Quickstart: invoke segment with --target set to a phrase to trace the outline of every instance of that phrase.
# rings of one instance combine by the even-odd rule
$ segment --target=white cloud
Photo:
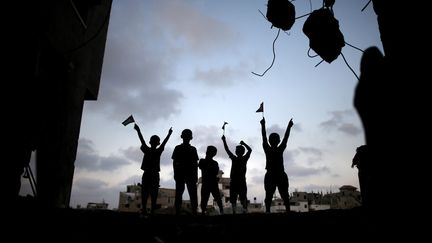
[[[180,43],[182,48],[187,48],[187,52],[193,52],[197,54],[204,54],[206,55],[217,50],[223,49],[227,46],[232,46],[238,41],[238,37],[234,31],[228,24],[212,17],[204,14],[197,9],[191,4],[187,2],[175,1],[170,1],[168,5],[167,2],[161,3],[159,1],[154,10],[156,11],[154,20],[156,25],[162,30],[170,35],[175,40]]]
[[[362,133],[362,129],[354,124],[350,122],[346,122],[346,120],[351,119],[355,116],[354,110],[350,109],[351,110],[343,110],[333,111],[329,112],[331,116],[330,119],[320,123],[320,126],[326,130],[331,131],[336,130],[348,135],[352,136],[356,136]]]

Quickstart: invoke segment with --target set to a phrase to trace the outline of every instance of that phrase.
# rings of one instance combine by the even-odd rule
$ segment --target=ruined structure
[[[11,118],[10,137],[7,141],[10,147],[7,151],[9,159],[6,171],[16,171],[22,161],[20,154],[28,154],[30,150],[36,151],[36,171],[38,199],[42,205],[50,207],[68,207],[71,193],[77,147],[84,101],[97,100],[112,0],[62,0],[60,1],[32,1],[24,3],[10,3],[6,10],[13,12],[14,16],[8,27],[8,63],[11,67],[6,70],[10,86],[7,91],[11,97],[7,105],[7,117]],[[16,175],[11,172],[8,187]],[[15,193],[8,189],[10,196]]]

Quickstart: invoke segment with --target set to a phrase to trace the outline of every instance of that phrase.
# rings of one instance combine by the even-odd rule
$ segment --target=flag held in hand
[[[223,126],[222,127],[223,130],[225,130],[225,125],[229,123],[228,122],[224,122]]]
[[[263,102],[261,102],[260,107],[256,110],[257,114],[259,112],[264,112]]]
[[[125,126],[131,123],[135,122],[135,121],[132,115],[130,115],[127,119],[122,122],[123,125]]]

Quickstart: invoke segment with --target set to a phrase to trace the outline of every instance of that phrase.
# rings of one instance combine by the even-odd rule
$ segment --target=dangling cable
[[[369,0],[367,3],[361,10],[363,12],[370,3],[372,0]]]
[[[313,58],[317,57],[319,55],[317,54],[313,56],[309,54],[311,49],[312,48],[309,48],[307,53],[308,57]]]
[[[324,60],[323,58],[320,62],[315,65],[315,67],[316,67],[321,64]]]
[[[351,67],[348,63],[344,56],[342,52],[340,53],[343,58],[344,61],[348,67],[356,77],[359,81],[359,77],[358,76]]]
[[[258,9],[258,10],[265,19],[268,20],[266,16],[261,12],[262,11]]]
[[[346,42],[344,43],[349,46],[362,52],[363,52],[365,51],[357,47]]]
[[[278,38],[280,31],[280,29],[278,29],[278,32],[276,37],[273,42],[273,59],[271,64],[262,74],[258,74],[254,72],[250,72],[253,74],[261,77],[264,76],[267,71],[273,66],[275,59],[275,43]]]
[[[308,13],[295,18],[295,19],[299,19],[307,16],[311,14],[313,12],[309,13]]]

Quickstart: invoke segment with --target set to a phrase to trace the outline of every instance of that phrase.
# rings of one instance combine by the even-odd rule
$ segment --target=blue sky
[[[353,94],[357,79],[345,64],[341,56],[331,63],[324,62],[315,68],[321,57],[308,58],[309,39],[301,31],[306,18],[297,19],[290,31],[281,33],[275,45],[276,58],[273,67],[262,77],[255,76],[251,72],[262,73],[270,64],[273,58],[272,43],[278,31],[258,11],[267,12],[266,0],[231,1],[179,0],[130,0],[126,1],[113,1],[98,100],[85,102],[70,206],[105,200],[111,209],[118,207],[119,192],[126,190],[126,185],[139,182],[142,174],[140,167],[143,154],[139,150],[140,143],[132,124],[125,127],[120,123],[132,113],[140,127],[146,141],[155,133],[163,139],[171,126],[174,131],[162,156],[161,165],[161,187],[174,188],[171,154],[174,147],[181,142],[180,134],[183,129],[189,128],[195,133],[191,144],[197,147],[200,158],[204,156],[207,145],[214,145],[219,149],[216,158],[225,175],[229,175],[231,164],[221,142],[223,121],[228,121],[225,133],[229,147],[233,150],[242,139],[253,148],[247,171],[248,199],[255,197],[260,203],[264,198],[263,178],[265,173],[265,160],[261,143],[260,126],[261,113],[254,113],[263,101],[268,134],[278,132],[282,137],[289,120],[293,118],[294,124],[284,156],[285,170],[289,177],[290,191],[337,191],[338,187],[348,184],[358,187],[357,170],[350,167],[355,148],[364,143],[363,129],[358,116],[353,107]],[[366,1],[337,1],[333,9],[346,42],[363,49],[376,45],[382,50],[375,13],[371,5],[363,11]],[[361,52],[346,45],[341,52],[358,75]],[[311,8],[309,1],[294,1],[297,16],[309,13]],[[312,0],[312,10],[322,7],[322,1]]]

